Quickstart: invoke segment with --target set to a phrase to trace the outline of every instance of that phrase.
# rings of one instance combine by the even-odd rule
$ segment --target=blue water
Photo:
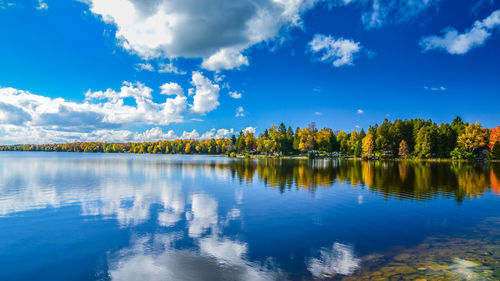
[[[205,156],[56,153],[33,152],[1,152],[0,157],[0,280],[297,280],[317,278],[343,278],[363,269],[363,257],[376,253],[384,253],[417,245],[429,237],[439,235],[453,237],[466,234],[487,219],[500,217],[500,200],[498,184],[500,173],[498,164],[414,163],[342,161],[322,160],[309,161],[287,160],[242,160]]]

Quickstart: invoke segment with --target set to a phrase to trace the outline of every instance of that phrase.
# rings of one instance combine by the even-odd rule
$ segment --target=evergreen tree
[[[500,160],[500,141],[496,141],[491,152],[491,158],[493,159]]]

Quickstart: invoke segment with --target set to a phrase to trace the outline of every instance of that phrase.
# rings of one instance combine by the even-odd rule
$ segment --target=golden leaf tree
[[[368,132],[363,140],[363,146],[362,144],[363,150],[363,156],[368,157],[370,157],[373,152],[374,148],[374,138],[372,133],[370,132]]]
[[[477,122],[476,124],[470,124],[465,128],[465,132],[459,136],[457,141],[458,145],[462,147],[466,151],[471,152],[475,149],[484,146],[486,146],[488,138],[488,131],[483,129],[481,125]]]

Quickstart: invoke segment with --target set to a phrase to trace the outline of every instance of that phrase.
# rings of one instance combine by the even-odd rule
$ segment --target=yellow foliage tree
[[[483,129],[481,125],[477,122],[476,124],[470,124],[465,128],[465,132],[459,136],[457,141],[458,145],[462,147],[466,151],[471,152],[475,149],[487,145],[488,135],[488,131]]]
[[[363,146],[362,144],[363,151],[363,155],[366,157],[370,157],[374,149],[374,138],[372,133],[368,132],[363,140]]]

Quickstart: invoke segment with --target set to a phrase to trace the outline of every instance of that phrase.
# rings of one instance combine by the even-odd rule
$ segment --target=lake
[[[0,280],[320,280],[500,280],[500,163],[430,162],[369,162],[349,160],[286,160],[272,159],[250,160],[208,156],[56,153],[33,152],[1,152],[0,157]]]

